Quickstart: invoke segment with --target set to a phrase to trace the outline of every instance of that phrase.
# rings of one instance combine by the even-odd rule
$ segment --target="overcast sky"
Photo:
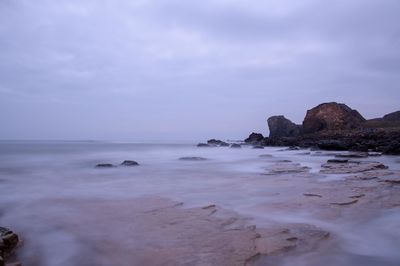
[[[367,118],[379,117],[400,108],[400,0],[260,0],[256,1],[246,0],[103,0],[0,0],[0,139],[91,139],[114,140],[204,140],[212,137],[244,139],[252,130],[268,134],[266,121],[269,116],[282,114],[296,123],[301,123],[307,110],[322,102],[340,101],[358,110]]]

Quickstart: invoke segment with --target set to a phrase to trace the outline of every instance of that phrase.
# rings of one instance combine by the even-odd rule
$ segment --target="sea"
[[[63,219],[74,214],[67,205],[54,204],[61,201],[72,201],[76,204],[96,200],[122,200],[156,196],[184,203],[185,209],[213,204],[249,218],[249,222],[260,228],[271,223],[307,223],[319,226],[331,233],[330,245],[301,254],[292,253],[274,258],[261,258],[255,265],[298,265],[351,266],[355,265],[374,266],[400,266],[400,208],[375,210],[363,219],[353,219],[357,214],[331,219],[314,215],[312,210],[285,208],[284,203],[273,212],[266,212],[259,206],[288,202],[307,191],[307,185],[302,191],[302,183],[285,175],[287,182],[277,182],[278,176],[265,174],[276,162],[291,161],[310,168],[308,182],[325,187],[344,179],[343,175],[320,175],[321,165],[332,157],[332,153],[306,150],[290,150],[283,147],[267,147],[258,150],[248,146],[236,149],[228,147],[198,148],[195,143],[172,144],[130,143],[106,141],[0,141],[0,226],[8,227],[19,234],[22,240],[18,255],[22,265],[64,266],[81,265],[78,259],[82,250],[76,247],[84,245],[85,241],[78,232],[66,230]],[[400,170],[399,156],[382,156],[378,158],[392,170]],[[129,167],[119,165],[125,160],[138,161],[139,166]],[[109,163],[116,166],[109,168],[95,168],[98,163]],[[206,160],[179,160],[183,157],[200,157]],[[111,228],[110,237],[122,228]],[[38,258],[32,263],[32,251]],[[127,261],[125,265],[132,265]]]

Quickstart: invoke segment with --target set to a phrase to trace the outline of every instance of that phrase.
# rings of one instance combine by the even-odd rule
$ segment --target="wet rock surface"
[[[16,265],[14,266],[20,265],[19,263],[15,262],[10,262],[9,259],[13,252],[19,242],[19,236],[9,229],[4,227],[0,227],[0,266],[4,266],[3,265],[7,266]]]
[[[267,173],[264,174],[269,175],[286,174],[293,173],[304,173],[309,171],[311,169],[310,168],[306,166],[303,166],[299,163],[283,162],[279,162],[277,163],[276,163],[270,167],[267,168]]]
[[[379,162],[357,161],[349,161],[344,163],[340,163],[329,161],[325,164],[321,165],[321,173],[330,174],[340,174],[357,173],[369,171],[387,169],[387,166]]]
[[[98,201],[84,202],[78,206],[69,201],[55,202],[55,204],[69,206],[76,215],[82,214],[82,219],[78,220],[66,217],[62,220],[63,228],[73,234],[80,232],[80,237],[83,237],[91,248],[91,254],[79,254],[82,265],[90,261],[94,265],[128,265],[152,265],[245,265],[246,261],[257,254],[255,240],[258,236],[254,227],[247,225],[246,219],[232,212],[220,209],[213,204],[202,207],[192,208],[185,208],[183,204],[163,198],[157,198],[153,197],[122,201]],[[121,228],[117,231],[110,232],[110,228]],[[132,239],[121,243],[120,239]],[[121,229],[125,225],[130,225],[125,229]]]

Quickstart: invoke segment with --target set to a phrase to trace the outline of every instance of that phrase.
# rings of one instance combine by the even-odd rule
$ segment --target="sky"
[[[296,123],[301,123],[307,110],[323,102],[335,101],[344,103],[357,110],[366,118],[375,118],[400,109],[400,0],[394,0],[185,0],[34,0],[0,0],[0,139],[75,139],[141,141],[205,140],[210,138],[243,139],[254,131],[268,135],[267,118],[273,115],[284,115]]]

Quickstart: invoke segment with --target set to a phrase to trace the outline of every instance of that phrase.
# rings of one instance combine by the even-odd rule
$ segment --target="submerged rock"
[[[369,154],[367,153],[350,153],[348,154],[339,154],[335,155],[335,157],[340,158],[364,158],[368,157]]]
[[[236,143],[232,144],[231,144],[230,148],[241,148],[241,145],[239,144],[234,144]]]
[[[124,160],[121,164],[121,165],[126,166],[138,166],[139,164],[138,162],[131,160]]]
[[[212,147],[214,146],[204,143],[201,143],[197,144],[197,147]]]
[[[225,147],[229,146],[229,144],[221,140],[211,139],[207,141],[208,146],[209,145],[220,146]]]
[[[251,148],[255,149],[264,149],[264,147],[260,145],[256,145]]]
[[[318,132],[324,130],[345,130],[359,128],[365,120],[358,111],[352,109],[344,104],[333,102],[321,104],[307,111],[306,117],[303,122],[303,129],[305,134]]]
[[[179,159],[179,160],[188,161],[203,161],[208,159],[201,157],[182,157],[180,158]]]
[[[108,163],[101,163],[99,164],[98,165],[97,163],[96,168],[109,168],[116,167],[112,164]]]

